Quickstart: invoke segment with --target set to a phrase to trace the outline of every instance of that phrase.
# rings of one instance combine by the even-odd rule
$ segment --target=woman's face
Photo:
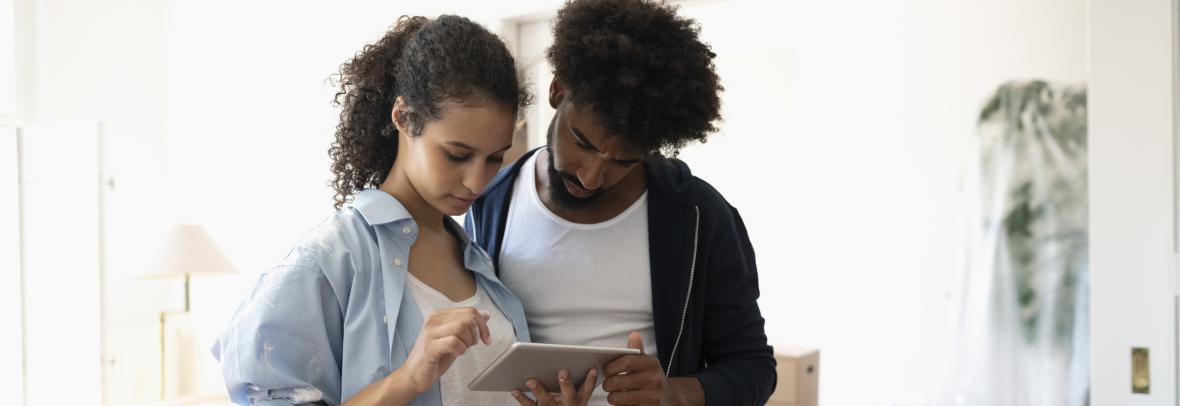
[[[460,215],[466,212],[475,199],[482,193],[501,166],[505,153],[511,146],[515,124],[515,114],[506,108],[489,103],[473,106],[451,104],[442,108],[441,117],[424,125],[420,136],[412,137],[405,131],[400,131],[401,145],[407,149],[405,154],[399,154],[397,165],[403,165],[410,182],[425,202],[446,215]]]

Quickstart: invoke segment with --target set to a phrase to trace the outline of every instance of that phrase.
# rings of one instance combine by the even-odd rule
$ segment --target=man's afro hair
[[[714,52],[698,39],[699,28],[694,20],[677,16],[674,7],[644,0],[571,0],[559,11],[554,28],[554,43],[546,52],[556,78],[568,91],[576,104],[590,107],[606,131],[647,152],[663,152],[675,155],[680,148],[692,141],[703,141],[717,129],[714,124],[720,117],[720,93],[723,89],[714,70]]]

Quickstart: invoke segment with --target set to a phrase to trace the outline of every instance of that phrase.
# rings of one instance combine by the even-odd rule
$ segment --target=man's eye
[[[591,150],[593,149],[589,144],[585,142],[579,137],[574,133],[571,131],[570,133],[571,137],[580,148],[587,150]]]
[[[470,159],[470,155],[463,156],[459,156],[452,154],[448,152],[444,152],[447,158],[448,159],[454,162],[464,162]]]

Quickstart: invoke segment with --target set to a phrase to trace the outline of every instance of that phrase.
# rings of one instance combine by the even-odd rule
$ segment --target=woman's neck
[[[396,198],[407,210],[421,229],[438,232],[444,231],[443,214],[425,201],[411,183],[405,172],[395,164],[390,173],[378,188]]]

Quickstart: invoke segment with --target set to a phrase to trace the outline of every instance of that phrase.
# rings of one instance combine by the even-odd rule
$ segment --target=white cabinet
[[[91,122],[34,126],[23,128],[20,135],[20,175],[22,226],[24,328],[25,386],[26,406],[58,404],[97,405],[102,402],[102,273],[99,174],[99,125]]]

